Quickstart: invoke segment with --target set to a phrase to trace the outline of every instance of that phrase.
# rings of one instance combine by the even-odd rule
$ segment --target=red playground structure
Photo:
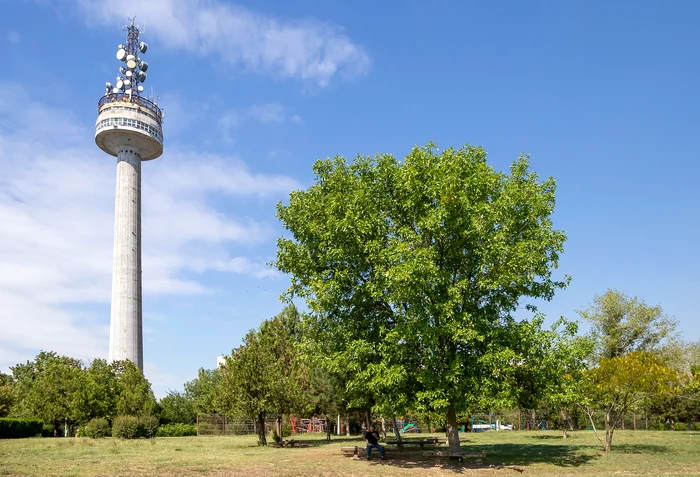
[[[304,419],[306,418],[298,419],[295,415],[290,415],[289,422],[292,434],[313,433],[325,433],[327,429],[327,424],[325,419],[316,418]]]

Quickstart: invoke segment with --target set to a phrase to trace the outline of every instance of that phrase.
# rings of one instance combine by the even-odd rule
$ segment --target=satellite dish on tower
[[[127,57],[126,51],[125,49],[121,49],[121,48],[117,51],[116,58],[121,61],[125,61],[126,55]]]
[[[120,89],[115,87],[115,88],[112,89],[112,93],[116,94],[120,92]]]
[[[130,89],[128,89],[124,92],[128,95],[131,95],[132,94],[132,90]]]
[[[136,68],[136,64],[135,60],[131,59],[129,60],[127,60],[126,64],[128,69],[132,70]]]
[[[148,45],[144,42],[142,42],[144,41],[140,42],[139,47],[138,47],[140,52],[142,53],[146,53],[147,49],[148,49]]]
[[[119,70],[122,75],[125,74],[126,74],[126,69],[122,66],[120,66]]]
[[[128,78],[131,78],[133,74],[133,72],[129,70],[125,72],[125,76]]]
[[[144,88],[142,85],[138,85],[137,90],[139,92],[143,92]]]
[[[140,61],[138,66],[140,71],[145,72],[148,70],[148,63],[144,61]]]
[[[121,79],[117,81],[115,87],[116,85],[116,88],[121,90],[122,89],[124,88],[124,83]]]
[[[139,71],[138,75],[137,76],[138,81],[142,83],[146,81],[147,75],[144,71]]]

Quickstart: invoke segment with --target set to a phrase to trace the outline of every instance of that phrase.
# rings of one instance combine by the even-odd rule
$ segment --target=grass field
[[[254,437],[187,437],[129,441],[116,439],[54,438],[37,438],[0,441],[0,475],[39,476],[273,476],[434,476],[451,475],[498,476],[521,475],[544,476],[696,475],[700,477],[700,432],[670,432],[620,431],[616,433],[611,453],[604,455],[592,431],[573,432],[567,440],[562,440],[558,432],[492,432],[464,435],[463,449],[487,452],[482,464],[454,463],[445,458],[423,458],[417,451],[399,451],[388,445],[387,460],[381,462],[376,454],[371,461],[343,457],[338,449],[342,446],[364,445],[360,438],[335,438],[330,444],[314,436],[304,440],[308,448],[258,448]]]

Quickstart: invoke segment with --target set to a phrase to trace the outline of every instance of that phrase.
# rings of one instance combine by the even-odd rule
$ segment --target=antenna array
[[[109,82],[105,83],[106,90],[105,95],[118,94],[124,94],[131,98],[132,96],[139,97],[144,90],[143,84],[147,78],[148,63],[144,61],[140,58],[140,54],[145,54],[148,49],[147,43],[139,40],[139,36],[142,32],[137,25],[134,24],[134,18],[130,18],[130,24],[124,27],[126,33],[126,44],[120,44],[117,49],[116,58],[124,64],[120,68],[114,86]]]

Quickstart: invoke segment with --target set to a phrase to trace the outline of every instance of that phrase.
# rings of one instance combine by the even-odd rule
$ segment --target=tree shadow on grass
[[[472,458],[464,458],[461,463],[457,459],[446,457],[424,457],[419,450],[407,450],[401,451],[390,447],[387,452],[387,459],[383,461],[373,452],[372,464],[379,465],[391,465],[403,468],[414,469],[426,469],[438,467],[458,473],[484,468],[513,470],[517,472],[525,472],[525,467],[535,464],[548,464],[559,467],[577,467],[582,466],[598,458],[601,454],[595,451],[595,446],[536,444],[482,444],[462,446],[462,451],[471,453],[484,452],[486,456],[479,460]]]

